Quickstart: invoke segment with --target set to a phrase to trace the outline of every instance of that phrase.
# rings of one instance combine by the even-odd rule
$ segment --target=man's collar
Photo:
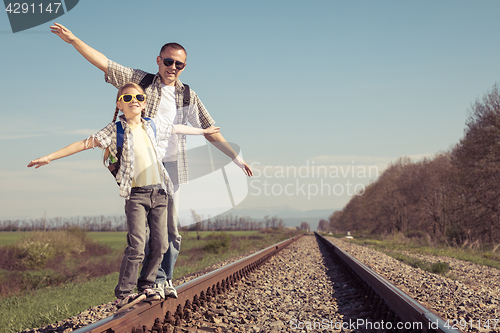
[[[180,80],[178,79],[176,79],[175,85],[176,89],[178,89],[182,91],[184,90],[184,86]]]

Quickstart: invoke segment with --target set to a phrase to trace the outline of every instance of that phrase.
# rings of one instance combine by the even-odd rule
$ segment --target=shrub
[[[75,229],[65,231],[45,232],[40,231],[33,233],[12,246],[12,250],[20,268],[29,269],[43,269],[49,260],[56,257],[66,258],[73,255],[79,255],[85,251],[86,244],[90,242],[85,233]]]
[[[70,258],[79,258],[109,254],[111,250],[107,245],[100,244],[95,241],[91,240],[83,230],[78,228],[72,228],[64,231],[35,232],[24,238],[12,245],[0,248],[0,263],[4,269],[11,270],[38,270],[46,268],[52,260],[60,263]]]
[[[443,275],[449,272],[450,268],[448,263],[444,262],[436,262],[431,265],[430,271],[433,273]]]
[[[83,230],[76,228],[63,231],[37,232],[31,234],[12,245],[0,247],[0,297],[19,294],[30,290],[34,290],[67,282],[80,282],[95,277],[109,274],[119,270],[120,261],[116,255],[109,255],[113,252],[110,247],[92,240]]]
[[[407,232],[406,231],[405,236],[408,238],[423,238],[425,237],[425,233],[423,231],[419,230],[411,230]]]
[[[222,252],[222,251],[226,251],[230,248],[232,239],[231,235],[226,233],[222,233],[218,234],[210,234],[210,235],[206,237],[212,240],[208,241],[204,247],[204,251],[218,254]]]
[[[39,269],[44,268],[47,262],[54,257],[57,252],[53,245],[46,241],[34,241],[27,239],[29,240],[24,241],[17,245],[17,258],[19,261],[20,266],[29,269]]]

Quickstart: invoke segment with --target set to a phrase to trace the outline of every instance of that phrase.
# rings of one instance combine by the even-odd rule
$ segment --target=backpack
[[[122,154],[124,137],[124,130],[120,120],[116,122],[117,131],[116,136],[117,134],[117,154],[116,158],[110,154],[108,168],[114,177],[116,178],[116,175],[120,167],[120,163]],[[156,138],[156,126],[153,120],[147,117],[143,117],[144,120],[149,121],[154,133]]]
[[[152,83],[156,75],[155,74],[147,73],[138,85],[145,91],[147,87],[149,87]],[[187,84],[183,84],[185,88],[184,90],[183,107],[189,106],[190,102],[190,89],[188,85]]]

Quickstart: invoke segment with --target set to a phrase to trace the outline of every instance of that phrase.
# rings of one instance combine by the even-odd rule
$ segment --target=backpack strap
[[[143,78],[139,84],[140,87],[144,90],[151,85],[156,75],[155,74],[147,73]]]
[[[123,147],[124,135],[124,130],[120,120],[116,122],[117,130],[117,148],[121,148]]]
[[[121,157],[123,148],[124,134],[124,130],[120,120],[117,123],[116,121],[117,131],[117,163],[118,163],[117,167],[119,168],[121,161]]]
[[[120,120],[116,122],[117,130],[117,146],[118,154],[121,155],[121,152],[123,148],[124,134],[124,130]],[[148,117],[144,117],[145,120],[150,122],[150,124],[154,132],[156,138],[156,127],[155,123],[152,119]]]
[[[156,139],[156,127],[155,123],[151,118],[147,117],[143,117],[143,119],[149,122],[154,132],[155,136]]]
[[[183,107],[189,106],[190,102],[190,90],[189,85],[185,84],[183,84],[184,86],[184,94],[183,103]]]
[[[114,161],[114,158],[112,159],[110,154],[110,161],[114,162],[110,162],[108,166],[107,166],[109,170],[115,178],[120,167],[123,147],[124,135],[124,130],[122,125],[120,121],[119,121],[115,123],[117,130],[116,135],[117,143],[117,152],[116,161]]]
[[[151,73],[147,73],[143,78],[139,84],[140,87],[144,90],[152,84],[156,75]],[[189,85],[183,83],[184,87],[184,91],[183,106],[185,107],[189,105],[190,103],[190,89]]]

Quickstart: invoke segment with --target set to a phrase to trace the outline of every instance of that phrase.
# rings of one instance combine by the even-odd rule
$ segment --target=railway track
[[[164,329],[165,324],[179,325],[181,320],[189,318],[191,313],[212,300],[213,298],[231,288],[242,278],[257,269],[271,257],[285,248],[301,236],[297,236],[279,243],[233,263],[190,281],[176,288],[178,295],[178,299],[168,298],[160,302],[140,303],[134,307],[87,326],[74,331],[80,333],[88,333],[107,332],[111,333],[130,332],[134,333],[139,332],[168,332],[170,329]]]
[[[460,332],[445,326],[446,322],[436,314],[426,309],[367,267],[321,236],[316,234],[318,251],[313,249],[304,254],[303,249],[311,248],[312,237],[306,237],[308,243],[299,252],[292,243],[298,239],[290,239],[177,287],[179,298],[160,302],[146,303],[74,331],[79,333],[86,332],[223,332],[300,332],[308,330],[326,332]],[[196,325],[197,321],[211,322],[208,326]],[[286,248],[287,254],[276,255]],[[265,264],[262,270],[256,269]],[[238,288],[233,287],[240,281]],[[291,258],[284,259],[291,254]]]
[[[396,287],[387,280],[322,236],[316,233],[316,236],[326,247],[329,252],[345,269],[352,278],[357,288],[363,291],[370,304],[372,304],[371,309],[375,311],[378,327],[384,326],[388,330],[419,332],[461,332],[450,327],[446,320],[441,318],[435,313],[427,309],[409,296]],[[386,325],[382,325],[384,321]]]

